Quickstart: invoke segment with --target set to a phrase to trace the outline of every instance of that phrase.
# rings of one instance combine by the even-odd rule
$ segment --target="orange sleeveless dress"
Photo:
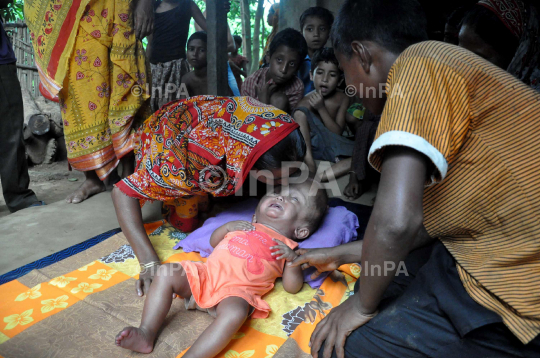
[[[224,299],[228,297],[240,297],[246,300],[254,309],[252,318],[266,318],[271,310],[268,304],[261,298],[274,287],[275,280],[283,275],[285,260],[278,260],[271,255],[270,247],[277,245],[271,238],[279,239],[292,249],[298,247],[297,243],[260,224],[254,224],[256,230],[251,232],[237,231],[228,233],[208,258],[207,263],[187,261],[180,262],[185,271],[190,285],[193,297],[198,305],[202,308],[210,308],[215,306]]]

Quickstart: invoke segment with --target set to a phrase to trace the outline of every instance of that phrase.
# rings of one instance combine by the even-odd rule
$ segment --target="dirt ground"
[[[84,179],[84,174],[74,170],[69,172],[67,160],[63,161],[29,167],[30,183],[30,187],[36,194],[39,200],[43,200],[48,204],[59,201],[64,199],[79,186],[80,186]],[[3,197],[0,192],[0,218],[10,214]]]

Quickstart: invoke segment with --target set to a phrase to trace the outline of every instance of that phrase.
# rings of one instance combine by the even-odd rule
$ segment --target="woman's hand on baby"
[[[227,228],[229,232],[236,231],[251,231],[255,230],[255,228],[251,222],[240,220],[236,221],[232,221],[227,224]]]
[[[269,249],[274,250],[276,250],[270,254],[273,256],[281,255],[275,258],[278,260],[284,259],[288,262],[292,262],[297,256],[297,255],[294,250],[293,250],[280,240],[273,238],[274,243],[275,242],[279,244],[275,246],[273,246]]]

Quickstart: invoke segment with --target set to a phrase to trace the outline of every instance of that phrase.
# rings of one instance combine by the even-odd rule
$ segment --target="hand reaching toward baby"
[[[270,248],[272,250],[276,250],[271,253],[272,256],[280,255],[282,255],[275,258],[278,260],[284,259],[288,262],[292,262],[298,255],[294,252],[296,251],[293,250],[280,240],[273,238],[273,242],[274,241],[279,244]]]
[[[227,229],[229,232],[236,231],[251,231],[255,230],[255,228],[251,222],[242,220],[237,220],[239,221],[232,221],[227,224]]]

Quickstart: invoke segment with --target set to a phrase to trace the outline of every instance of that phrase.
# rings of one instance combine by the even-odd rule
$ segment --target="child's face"
[[[323,47],[326,43],[328,39],[330,33],[330,29],[327,23],[322,19],[318,17],[312,16],[308,16],[305,21],[302,33],[307,43],[308,48],[312,50],[317,50]]]
[[[196,69],[203,68],[207,66],[207,43],[199,39],[195,39],[190,41],[187,47],[187,58],[188,62],[192,67]]]
[[[313,80],[315,89],[321,93],[323,97],[329,96],[334,92],[338,85],[340,80],[340,72],[338,66],[331,62],[327,62],[321,61],[317,66],[312,75]]]
[[[283,45],[278,47],[276,51],[272,55],[270,59],[269,75],[277,85],[283,84],[289,81],[295,75],[298,70],[300,63],[299,55],[297,51],[289,47]]]
[[[261,199],[256,210],[256,219],[258,223],[264,224],[266,223],[276,225],[286,231],[293,232],[299,222],[302,218],[303,213],[310,204],[308,196],[310,185],[291,185],[287,187],[277,187],[275,191],[267,194]]]

